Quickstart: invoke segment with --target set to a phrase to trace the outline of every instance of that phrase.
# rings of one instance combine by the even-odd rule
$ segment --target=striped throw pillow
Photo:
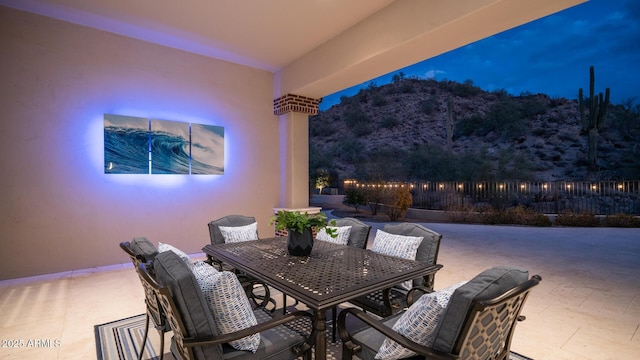
[[[258,240],[257,227],[257,222],[253,222],[253,223],[243,226],[232,227],[218,226],[225,240],[225,243],[232,243],[253,240]]]
[[[322,228],[316,235],[316,239],[343,245],[347,245],[349,239],[350,233],[352,226],[343,226],[339,227],[327,226],[327,228],[330,228],[336,231],[337,236],[334,238],[327,234],[326,228]]]
[[[418,248],[424,239],[423,237],[407,236],[391,234],[378,229],[375,236],[372,251],[383,254],[402,258],[406,259],[415,260]],[[409,291],[412,287],[412,280],[408,280],[398,286]]]
[[[436,329],[442,318],[451,296],[456,289],[466,282],[462,282],[441,290],[421,296],[396,322],[393,326],[392,329],[417,343],[429,347],[433,345],[436,334]],[[417,354],[416,353],[403,347],[394,341],[386,338],[375,357],[378,360],[389,360],[406,358]]]
[[[227,334],[253,326],[257,324],[257,320],[252,310],[251,305],[240,283],[235,274],[227,271],[219,272],[211,267],[213,271],[201,268],[197,268],[194,274],[208,304],[217,330],[219,334]],[[258,350],[261,341],[260,332],[228,343],[235,349],[250,351],[254,353]]]

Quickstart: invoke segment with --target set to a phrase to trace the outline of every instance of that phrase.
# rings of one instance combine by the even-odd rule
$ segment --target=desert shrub
[[[379,107],[387,104],[387,101],[385,97],[381,94],[375,94],[372,98],[372,102],[373,106]]]
[[[460,119],[457,123],[454,130],[454,140],[463,137],[469,136],[474,134],[478,128],[482,127],[484,122],[484,118],[480,115],[474,114],[468,117]]]
[[[343,105],[347,105],[352,103],[353,99],[352,97],[344,95],[343,94],[340,98],[340,104]]]
[[[436,181],[468,181],[492,178],[492,167],[491,163],[483,152],[479,153],[462,153],[452,154],[437,146],[426,145],[422,145],[411,151],[405,159],[404,164],[406,169],[403,173],[413,179],[428,179]]]
[[[556,219],[555,224],[559,226],[589,227],[596,227],[600,225],[600,220],[592,214],[587,212],[582,212],[566,211],[559,214]]]
[[[512,224],[544,227],[551,226],[552,224],[549,218],[542,214],[537,213],[535,210],[522,206],[518,206],[500,210],[492,208],[481,215],[482,222],[486,224]]]
[[[369,118],[360,107],[353,107],[346,111],[344,116],[346,125],[351,128],[352,128],[359,124],[366,124],[370,122]]]
[[[477,135],[485,135],[492,131],[496,131],[504,135],[508,138],[512,138],[526,133],[526,125],[521,108],[512,98],[508,97],[500,101],[495,102],[490,108],[486,116],[482,127],[477,130],[481,133]]]
[[[547,158],[547,154],[545,152],[541,151],[535,151],[534,154],[537,155],[540,160],[546,160]]]
[[[391,129],[395,127],[400,124],[400,122],[396,117],[392,115],[388,115],[388,116],[383,117],[381,123],[382,128],[389,129]]]
[[[324,121],[320,119],[310,119],[309,124],[309,132],[310,136],[315,137],[326,137],[331,135],[336,132],[335,128],[335,124],[332,122]]]
[[[436,105],[435,101],[431,98],[424,100],[420,102],[420,111],[426,115],[429,115],[435,111]]]
[[[310,145],[309,152],[309,166],[310,176],[316,173],[318,169],[327,168],[333,168],[334,156],[331,151],[326,150],[317,146]]]
[[[461,206],[448,208],[447,212],[449,215],[449,220],[454,223],[482,223],[481,214],[471,205],[466,204]]]
[[[357,213],[359,205],[366,205],[366,198],[364,190],[361,188],[350,188],[345,190],[345,197],[344,202],[345,204],[353,206]]]
[[[473,85],[473,80],[467,79],[462,83],[452,82],[451,85],[450,90],[453,95],[458,96],[464,98],[469,98],[477,95],[482,91],[480,88]]]
[[[353,163],[361,161],[364,158],[361,141],[354,137],[349,136],[345,136],[340,139],[336,144],[332,152],[332,156],[336,158],[341,159],[344,161]]]
[[[607,227],[616,227],[633,228],[640,227],[640,218],[633,215],[627,214],[612,214],[614,215],[609,215],[605,217],[603,221],[603,225]]]
[[[384,195],[384,187],[377,185],[374,185],[363,188],[363,193],[365,197],[365,202],[369,205],[372,215],[377,215],[378,205],[382,202]]]
[[[558,139],[564,142],[568,142],[579,143],[580,141],[580,137],[576,134],[571,133],[564,131],[562,131],[558,133]]]
[[[410,191],[408,187],[391,187],[385,189],[383,199],[383,204],[387,205],[387,214],[391,222],[392,221],[397,221],[407,210],[411,206],[412,202],[412,196]]]
[[[532,134],[539,137],[545,136],[547,133],[547,129],[543,127],[538,127],[532,130]]]
[[[361,123],[357,123],[351,128],[351,132],[356,136],[365,136],[371,134],[373,131],[369,123],[363,123],[365,122]]]
[[[372,149],[367,152],[366,159],[354,164],[357,171],[357,178],[364,179],[397,179],[399,174],[404,174],[405,168],[405,164],[403,160],[409,157],[410,153],[403,149],[396,147],[379,147],[381,148]]]
[[[414,85],[412,81],[404,80],[401,83],[399,88],[400,92],[405,93],[414,93],[415,91]]]
[[[509,179],[517,178],[521,180],[527,180],[532,179],[534,175],[533,173],[534,165],[528,157],[519,152],[515,152],[505,149],[498,152],[497,167],[494,173],[496,178]]]
[[[537,115],[543,114],[547,111],[548,107],[546,103],[540,98],[536,96],[528,96],[522,99],[522,113],[523,117],[531,117]]]

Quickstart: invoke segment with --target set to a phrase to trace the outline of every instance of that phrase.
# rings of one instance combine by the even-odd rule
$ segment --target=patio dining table
[[[203,249],[204,253],[213,258],[229,265],[304,303],[314,314],[313,328],[315,335],[310,340],[310,345],[314,347],[315,360],[326,359],[326,311],[337,305],[363,295],[395,285],[407,280],[421,277],[436,273],[443,265],[432,265],[376,253],[369,250],[316,240],[309,256],[293,256],[288,254],[286,237],[270,238],[243,242],[207,245]]]

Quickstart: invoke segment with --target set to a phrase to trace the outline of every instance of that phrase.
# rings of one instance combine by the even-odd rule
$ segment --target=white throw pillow
[[[210,266],[212,270],[197,266],[194,275],[199,285],[209,306],[214,323],[219,334],[227,334],[253,326],[257,324],[257,320],[245,292],[235,274],[227,271],[219,272]],[[240,339],[229,342],[229,345],[238,350],[246,350],[255,353],[259,347],[261,339],[259,332]]]
[[[193,264],[191,270],[200,285],[201,280],[209,276],[217,274],[219,272],[216,268],[209,264],[203,261],[198,261]]]
[[[257,222],[253,222],[253,223],[243,226],[228,227],[222,226],[218,226],[225,240],[225,243],[232,243],[253,240],[258,240],[257,227]]]
[[[331,237],[326,231],[326,228],[322,228],[316,235],[316,239],[343,245],[347,245],[348,243],[350,233],[352,226],[340,226],[342,227],[327,226],[327,228],[333,229],[337,235],[335,238]]]
[[[423,295],[397,320],[392,329],[402,335],[415,342],[428,347],[432,346],[434,342],[438,325],[442,318],[450,298],[454,291],[466,282],[462,282],[435,292]],[[386,338],[375,357],[375,359],[382,360],[389,360],[405,358],[416,355],[416,353],[403,347],[393,340]]]
[[[182,259],[187,265],[190,269],[192,268],[193,264],[190,258],[186,253],[179,249],[171,245],[158,242],[158,252],[172,251]]]
[[[373,246],[371,250],[374,252],[406,259],[415,260],[417,252],[417,250],[424,238],[422,237],[408,236],[391,234],[378,229],[375,236]],[[412,280],[408,280],[398,286],[409,291],[412,287]]]

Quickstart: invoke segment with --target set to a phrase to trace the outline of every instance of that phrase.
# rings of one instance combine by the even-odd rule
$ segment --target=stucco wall
[[[147,236],[151,241],[173,244],[189,253],[198,252],[209,240],[206,222],[228,214],[238,213],[257,216],[260,236],[273,235],[273,229],[267,224],[273,208],[279,206],[278,118],[272,114],[273,76],[268,72],[196,55],[0,6],[0,186],[0,280],[122,263],[129,261],[117,244],[134,236]],[[103,113],[137,116],[224,126],[226,166],[223,176],[141,175],[105,175],[103,168]]]

